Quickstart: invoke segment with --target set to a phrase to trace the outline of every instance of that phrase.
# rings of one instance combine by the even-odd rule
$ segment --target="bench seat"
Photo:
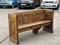
[[[18,29],[21,29],[30,27],[39,25],[46,24],[51,22],[51,20],[42,20],[44,21],[40,21],[32,23],[21,25],[18,26]]]

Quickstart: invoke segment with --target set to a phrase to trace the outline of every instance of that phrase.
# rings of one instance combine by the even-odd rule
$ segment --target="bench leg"
[[[18,38],[18,34],[17,30],[18,32],[16,24],[12,22],[10,22],[9,28],[9,32],[10,40],[18,44],[19,43]]]
[[[17,44],[19,44],[18,35],[19,34],[13,33],[15,34],[11,34],[10,39],[12,41],[16,43]]]
[[[36,34],[38,34],[38,32],[41,27],[39,28],[37,28],[33,29],[33,33]]]
[[[18,31],[17,26],[18,28],[17,24],[16,17],[14,14],[13,18],[10,14],[9,16],[9,34],[10,40],[18,44],[19,43],[18,36]]]
[[[51,24],[52,25],[45,26],[44,25],[43,30],[48,32],[53,33],[53,25]]]

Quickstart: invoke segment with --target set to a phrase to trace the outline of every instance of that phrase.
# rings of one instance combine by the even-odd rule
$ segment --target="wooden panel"
[[[44,10],[45,14],[44,12],[45,16],[45,19],[53,19],[53,17],[54,11],[52,10]]]
[[[44,13],[42,9],[42,11],[38,10],[37,12],[36,10],[34,14],[33,12],[33,20],[34,22],[44,20]]]
[[[24,20],[25,25],[26,23],[30,23],[33,22],[32,18],[32,14],[28,13],[30,14],[26,14],[23,16]]]
[[[46,9],[44,10],[45,14],[45,20],[49,20],[47,19],[51,20],[51,24],[47,26],[45,26],[44,25],[43,30],[48,32],[53,33],[53,19],[54,11],[49,9],[47,11]]]
[[[41,21],[32,23],[21,25],[18,26],[18,29],[27,28],[28,27],[35,26],[46,23],[50,23],[52,21],[50,20],[43,20],[45,21]]]
[[[24,24],[23,17],[23,15],[18,15],[18,25]]]
[[[10,14],[8,15],[9,21],[9,32],[10,40],[12,40],[14,42],[18,43],[18,35],[17,28],[18,30],[17,25],[17,16],[14,14]]]
[[[50,22],[48,23],[46,23],[38,25],[28,27],[19,29],[18,30],[19,34],[21,32],[27,31],[33,29],[39,28],[43,26],[47,26],[51,24]]]

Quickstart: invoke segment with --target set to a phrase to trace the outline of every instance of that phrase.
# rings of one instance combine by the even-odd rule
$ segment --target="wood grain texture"
[[[10,14],[8,15],[9,21],[9,32],[10,40],[12,40],[14,42],[18,43],[19,42],[18,39],[18,30],[17,26],[18,28],[17,23],[17,16],[14,14]]]
[[[14,13],[10,13],[8,14],[9,24],[9,29],[10,39],[15,42],[18,43],[19,42],[18,37],[18,33],[19,33],[33,29],[34,30],[32,30],[34,34],[38,34],[38,31],[42,26],[44,31],[53,32],[53,12],[55,11],[51,10],[43,9],[38,9],[40,10],[35,10],[23,12],[18,12],[20,13],[16,12]],[[49,29],[49,30],[48,31],[48,29]]]
[[[47,26],[45,26],[44,25],[43,30],[48,32],[53,33],[53,21],[54,17],[53,19],[54,11],[52,10],[44,10],[45,14],[45,21],[46,19],[51,20],[51,24]]]

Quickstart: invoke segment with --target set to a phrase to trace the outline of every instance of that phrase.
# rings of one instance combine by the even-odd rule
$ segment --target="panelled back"
[[[35,22],[39,21],[44,20],[44,11],[42,10],[33,10],[35,11],[31,11],[20,13],[18,15],[18,24],[21,24],[19,25],[24,24]]]
[[[44,20],[44,11],[42,10],[36,10],[38,11],[34,11],[33,18],[34,23],[35,22],[39,21]]]

